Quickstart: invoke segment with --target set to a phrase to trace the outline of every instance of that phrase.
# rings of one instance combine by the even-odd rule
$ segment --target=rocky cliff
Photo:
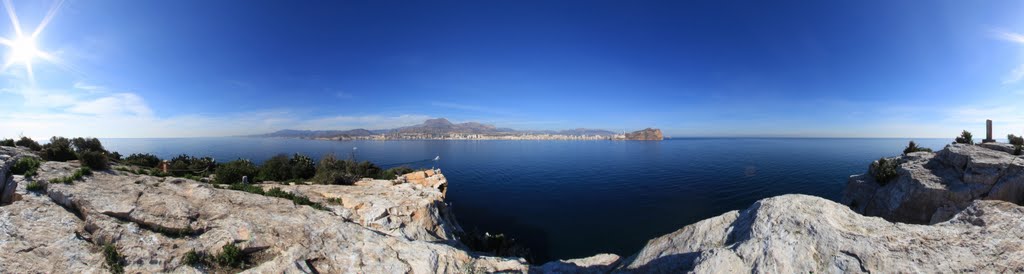
[[[896,163],[896,177],[886,182],[879,182],[871,175],[872,169],[864,174],[851,176],[840,201],[862,214],[881,217],[891,221],[922,224],[938,223],[950,219],[955,214],[971,205],[974,200],[982,199],[1007,201],[1018,204],[1024,203],[1024,160],[1019,156],[1012,155],[1012,147],[1007,144],[988,143],[980,145],[952,144],[937,152],[913,152],[903,156],[888,158]]]
[[[663,136],[660,129],[647,128],[645,129],[625,134],[625,139],[628,140],[659,140],[657,141],[663,140]]]

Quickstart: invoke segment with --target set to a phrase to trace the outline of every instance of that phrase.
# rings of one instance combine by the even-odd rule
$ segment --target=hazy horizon
[[[1024,112],[1016,102],[1024,98],[1024,22],[1019,15],[1023,1],[917,3],[881,1],[837,2],[618,2],[614,1],[442,2],[334,2],[299,5],[290,2],[204,1],[125,2],[109,1],[23,1],[4,4],[9,19],[0,24],[5,63],[0,73],[0,138],[65,136],[124,137],[202,137],[252,135],[286,129],[311,130],[381,129],[417,124],[429,118],[444,117],[454,122],[478,122],[516,129],[549,130],[588,128],[614,131],[659,128],[670,137],[952,138],[965,129],[979,140],[985,137],[984,119],[993,119],[995,139],[1024,132]]]

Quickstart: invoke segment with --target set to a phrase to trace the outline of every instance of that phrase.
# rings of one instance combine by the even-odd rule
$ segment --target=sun
[[[34,85],[34,74],[32,68],[34,59],[42,59],[58,65],[60,61],[39,48],[37,38],[52,19],[56,12],[63,5],[63,1],[59,1],[49,11],[33,32],[29,33],[22,32],[21,24],[10,0],[3,0],[3,5],[8,15],[15,33],[12,37],[0,37],[0,44],[9,48],[1,70],[5,70],[15,64],[19,64],[25,67],[28,78]]]
[[[39,55],[40,51],[37,47],[35,39],[28,37],[21,37],[12,41],[9,46],[10,48],[10,52],[8,58],[9,62],[15,63],[30,64],[33,58]]]

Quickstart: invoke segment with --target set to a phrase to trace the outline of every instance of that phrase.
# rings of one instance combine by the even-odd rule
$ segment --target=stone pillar
[[[981,142],[986,143],[995,142],[992,135],[992,120],[988,119],[987,121],[986,119],[986,138]]]

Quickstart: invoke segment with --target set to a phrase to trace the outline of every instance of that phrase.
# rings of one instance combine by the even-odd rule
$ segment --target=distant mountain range
[[[605,130],[581,128],[557,131],[551,130],[516,130],[508,128],[498,128],[492,125],[472,122],[454,124],[444,118],[427,119],[423,124],[389,129],[371,130],[363,129],[341,130],[295,130],[287,129],[265,134],[255,135],[257,137],[272,137],[305,138],[313,139],[320,138],[359,137],[388,134],[422,134],[437,135],[460,134],[505,135],[528,134],[547,134],[570,135],[611,136],[617,133]]]

